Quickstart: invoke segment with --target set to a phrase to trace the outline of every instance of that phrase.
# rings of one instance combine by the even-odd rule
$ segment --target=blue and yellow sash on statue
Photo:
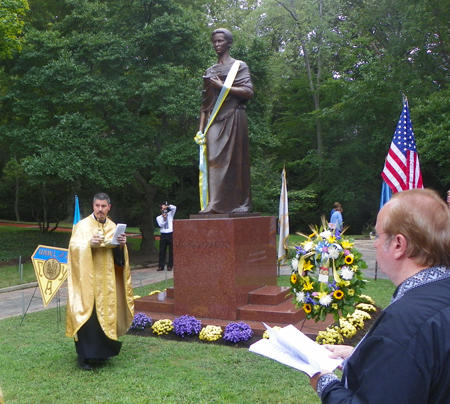
[[[195,142],[199,145],[199,182],[200,200],[201,210],[205,209],[209,201],[208,188],[208,179],[207,156],[206,134],[208,130],[229,92],[239,69],[240,61],[236,60],[230,70],[218,97],[203,133],[199,131],[194,138]]]

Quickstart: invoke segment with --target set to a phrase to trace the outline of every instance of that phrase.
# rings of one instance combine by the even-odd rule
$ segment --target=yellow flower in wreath
[[[313,283],[309,280],[308,276],[306,279],[302,290],[305,291],[313,290],[314,288]]]
[[[305,304],[304,303],[303,308],[306,314],[307,312],[307,314],[311,313],[312,309],[311,305],[309,304]]]
[[[346,287],[350,286],[350,282],[348,281],[344,281],[342,280],[336,284],[338,285],[336,286],[341,287]]]
[[[345,258],[345,263],[349,265],[353,263],[354,259],[354,255],[352,254],[348,254]]]
[[[336,290],[333,294],[334,298],[338,300],[342,299],[344,297],[344,293],[340,290]]]
[[[306,271],[311,271],[314,267],[311,262],[312,261],[308,261],[304,263],[303,270]]]
[[[291,280],[291,283],[296,284],[297,282],[297,277],[296,273],[292,273],[290,280]]]
[[[348,249],[353,246],[354,243],[352,243],[347,240],[343,240],[341,244],[342,248],[347,249]]]

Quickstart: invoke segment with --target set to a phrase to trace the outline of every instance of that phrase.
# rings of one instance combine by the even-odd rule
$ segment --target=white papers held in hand
[[[118,236],[125,232],[127,225],[122,223],[118,223],[116,226],[116,228],[112,239],[111,242],[112,245],[118,245],[119,243],[117,239]]]
[[[288,325],[280,330],[275,330],[263,323],[269,333],[269,339],[262,339],[253,344],[249,347],[249,351],[269,358],[301,371],[305,373],[311,377],[322,370],[332,371],[342,364],[342,358],[334,359],[330,358],[331,352],[324,347],[316,343],[292,325]]]

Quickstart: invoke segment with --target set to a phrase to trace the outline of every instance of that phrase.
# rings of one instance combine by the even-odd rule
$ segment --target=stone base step
[[[248,294],[249,299],[248,300],[249,304],[264,305],[277,305],[287,300],[292,299],[292,296],[289,296],[289,287],[270,286],[266,286],[253,291]]]
[[[162,300],[158,300],[158,294],[150,296],[145,296],[135,300],[134,302],[135,312],[151,312],[170,313],[174,314],[174,298],[168,297],[167,296]]]
[[[278,322],[285,324],[292,324],[297,323],[304,319],[306,315],[303,309],[297,309],[289,299],[277,305],[263,305],[251,304],[238,308],[238,318],[242,321]]]

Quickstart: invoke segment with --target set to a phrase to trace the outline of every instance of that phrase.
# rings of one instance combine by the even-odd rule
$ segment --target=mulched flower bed
[[[166,340],[184,342],[193,342],[211,345],[220,345],[238,348],[249,348],[250,345],[262,338],[259,336],[252,336],[249,340],[236,343],[234,343],[224,340],[223,337],[216,341],[204,341],[199,339],[198,335],[193,336],[189,335],[184,337],[177,336],[175,333],[171,332],[168,334],[158,335],[153,332],[151,327],[148,327],[143,330],[129,330],[126,335],[131,335],[147,337],[152,337]],[[350,339],[344,338],[344,344],[347,345],[356,346],[370,328],[381,313],[381,309],[377,307],[377,312],[370,312],[371,319],[364,322],[364,329],[358,331],[354,337]]]
[[[362,330],[358,330],[354,337],[353,336],[350,340],[344,337],[344,345],[356,346],[364,336],[371,327],[378,317],[380,316],[382,309],[378,307],[376,307],[377,311],[375,312],[370,312],[371,319],[369,320],[365,320],[364,323],[364,327]]]
[[[193,336],[189,335],[184,337],[177,336],[175,333],[171,332],[168,334],[158,335],[152,332],[151,327],[148,327],[143,330],[129,330],[126,335],[133,335],[147,337],[153,337],[166,340],[184,342],[195,342],[203,344],[214,345],[220,345],[238,348],[247,348],[253,343],[261,339],[261,337],[257,336],[252,336],[249,340],[245,341],[241,341],[237,343],[234,343],[224,340],[223,337],[216,341],[204,341],[199,339],[198,335]]]

